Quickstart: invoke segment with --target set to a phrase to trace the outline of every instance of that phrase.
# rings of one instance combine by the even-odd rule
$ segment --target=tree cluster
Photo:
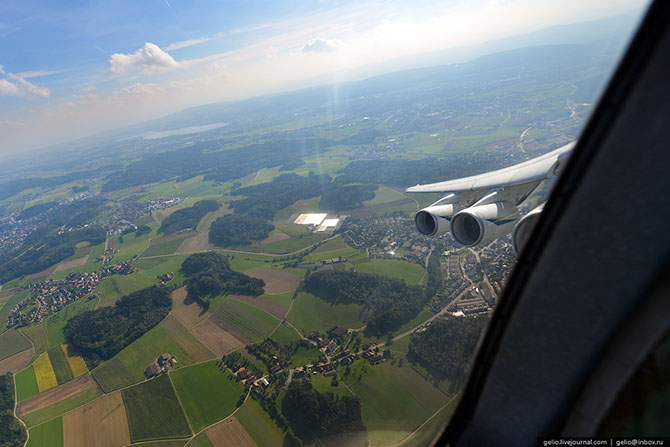
[[[115,305],[85,312],[76,316],[69,320],[64,329],[65,336],[70,344],[86,361],[89,366],[93,367],[103,361],[112,357],[128,345],[155,326],[166,317],[173,305],[167,288],[163,287],[152,286],[132,293],[119,299]]]
[[[345,303],[356,302],[362,304],[368,309],[367,332],[376,335],[384,334],[397,329],[417,315],[421,310],[429,298],[423,289],[417,286],[409,286],[402,280],[374,274],[365,274],[340,270],[323,270],[311,274],[305,278],[303,288],[304,290],[332,303]]]
[[[187,229],[195,229],[202,218],[208,213],[217,210],[221,205],[215,200],[202,200],[195,203],[193,206],[176,210],[165,219],[158,231],[164,234],[170,234]]]
[[[319,205],[320,208],[326,210],[340,210],[356,208],[361,206],[364,201],[369,200],[375,197],[375,192],[379,187],[376,185],[348,185],[337,187],[324,193],[321,198]]]
[[[22,447],[27,439],[27,436],[25,428],[14,415],[15,396],[14,389],[14,381],[11,372],[0,376],[0,447]]]
[[[331,189],[332,185],[330,176],[324,174],[318,175],[310,172],[307,177],[294,174],[283,174],[276,178],[272,182],[240,188],[232,192],[237,195],[243,195],[247,197],[230,203],[237,213],[244,213],[264,218],[268,220],[273,219],[276,212],[291,205],[298,200],[306,199],[318,196]]]
[[[310,443],[315,435],[323,445],[328,446],[344,445],[351,446],[367,446],[367,433],[362,421],[360,400],[356,397],[343,397],[337,396],[332,393],[318,393],[308,381],[292,381],[281,403],[282,412],[288,421],[294,433],[304,441]]]
[[[433,321],[424,332],[412,334],[407,357],[411,362],[420,364],[437,380],[446,379],[455,384],[461,383],[464,378],[471,361],[478,340],[486,324],[487,319],[482,317],[472,318],[453,317],[449,316],[445,319],[438,319]]]
[[[223,247],[234,246],[249,245],[254,242],[265,239],[275,227],[264,219],[256,216],[243,214],[231,214],[221,217],[215,220],[210,227],[209,240],[212,244]]]
[[[194,254],[185,259],[180,270],[187,276],[186,287],[189,298],[197,301],[207,309],[209,305],[209,298],[224,294],[233,293],[245,295],[257,296],[264,293],[264,281],[233,270],[227,257],[215,252],[207,252]]]

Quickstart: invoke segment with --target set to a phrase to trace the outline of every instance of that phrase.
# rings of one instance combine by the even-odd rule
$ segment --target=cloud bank
[[[152,74],[170,71],[180,68],[180,64],[176,61],[170,55],[155,44],[146,42],[143,48],[138,49],[135,53],[129,54],[115,53],[110,57],[111,71],[118,74],[124,74],[138,71],[144,74]]]
[[[33,96],[46,98],[50,96],[51,91],[47,88],[38,86],[26,80],[21,76],[5,72],[3,66],[0,65],[0,95],[7,96],[17,96],[21,97],[26,96]]]

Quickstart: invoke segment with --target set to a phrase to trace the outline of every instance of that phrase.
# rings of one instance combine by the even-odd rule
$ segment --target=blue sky
[[[369,64],[382,64],[399,57],[435,51],[533,31],[543,27],[606,17],[642,4],[636,0],[550,1],[513,0],[389,1],[245,0],[229,1],[179,0],[50,1],[2,0],[0,8],[0,153],[12,153],[52,144],[171,113],[190,106],[297,88],[326,79],[336,80]]]

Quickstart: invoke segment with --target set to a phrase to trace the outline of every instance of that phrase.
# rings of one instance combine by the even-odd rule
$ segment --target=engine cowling
[[[451,221],[451,228],[452,234],[455,240],[462,245],[467,246],[474,246],[487,243],[497,238],[504,236],[512,231],[518,219],[518,211],[514,205],[509,202],[494,202],[491,203],[473,206],[465,209],[455,214]]]
[[[442,205],[434,205],[423,209],[417,212],[415,216],[415,223],[418,230],[421,234],[429,236],[434,236],[446,233],[450,230],[450,222],[453,216],[458,210],[454,204],[446,204]]]
[[[517,257],[525,246],[530,236],[531,232],[540,216],[544,205],[540,205],[521,218],[514,228],[512,235],[512,243],[514,252]]]

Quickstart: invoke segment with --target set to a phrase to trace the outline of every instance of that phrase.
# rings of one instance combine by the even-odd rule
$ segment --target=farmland
[[[122,393],[125,404],[130,426],[130,435],[133,442],[157,439],[191,437],[191,432],[187,422],[168,376],[163,375],[156,378],[132,387],[124,389]]]
[[[30,429],[27,447],[63,447],[64,444],[63,439],[63,417],[58,417]]]
[[[209,318],[191,329],[191,332],[205,345],[219,357],[227,353],[242,347],[248,340],[244,335],[231,328],[230,326],[214,315],[210,315]]]
[[[279,324],[279,320],[273,317],[269,314],[255,307],[249,305],[233,298],[221,298],[214,302],[210,308],[211,311],[222,320],[232,326],[250,339],[256,341],[264,338],[271,333],[274,328]]]
[[[375,259],[368,262],[360,263],[355,266],[355,271],[362,273],[367,273],[380,274],[404,280],[409,285],[414,285],[419,284],[424,274],[424,268],[414,263],[396,260]]]
[[[247,275],[264,280],[265,282],[265,292],[268,294],[281,294],[295,290],[302,279],[302,277],[295,275],[284,270],[279,270],[266,267],[259,267],[246,272]]]
[[[0,360],[13,356],[15,354],[30,348],[31,346],[30,341],[16,329],[10,329],[2,334],[0,337]]]
[[[100,299],[101,304],[111,304],[121,297],[141,289],[151,286],[157,282],[155,279],[140,272],[136,272],[129,275],[113,275],[100,283],[95,289]]]
[[[342,378],[351,389],[361,400],[364,424],[367,428],[371,445],[392,445],[402,440],[446,403],[451,396],[436,388],[406,362],[400,367],[386,363],[375,366],[370,366],[362,361],[352,365],[350,374]],[[358,375],[363,378],[358,381]]]
[[[54,370],[49,358],[48,354],[44,353],[37,358],[33,364],[34,372],[39,391],[39,392],[43,392],[51,388],[58,386],[57,378]]]
[[[242,389],[240,385],[230,378],[229,374],[219,361],[212,361],[180,369],[170,374],[171,377],[194,431],[196,432],[228,416],[233,412],[242,393]]]
[[[37,383],[33,366],[32,365],[15,375],[17,399],[18,403],[39,393],[39,389]]]
[[[67,356],[60,346],[57,347],[50,349],[47,353],[56,377],[58,384],[62,384],[75,378],[71,368]]]
[[[215,357],[214,353],[207,348],[190,333],[175,316],[169,315],[161,324],[168,334],[189,356],[194,362],[200,362],[211,359]]]
[[[92,375],[104,391],[108,392],[144,380],[144,369],[163,353],[168,352],[176,357],[181,367],[194,362],[176,341],[172,339],[162,325],[158,325],[133,342],[114,357],[100,365],[92,371]]]
[[[67,413],[63,416],[63,434],[64,444],[69,447],[87,447],[91,446],[102,447],[119,447],[131,443],[128,425],[128,420],[122,397],[120,392],[116,392],[101,397],[74,410]]]
[[[310,332],[317,331],[325,332],[328,327],[336,324],[340,324],[352,328],[358,328],[364,325],[365,315],[365,311],[363,306],[355,303],[347,304],[338,304],[334,305],[307,293],[299,293],[291,311],[287,316],[287,320],[289,321],[304,334],[309,334]]]
[[[4,359],[0,361],[0,375],[4,375],[8,372],[16,373],[24,369],[29,363],[35,355],[34,351],[32,348],[25,350]]]
[[[284,435],[281,430],[256,401],[249,397],[236,413],[234,417],[240,422],[259,447],[281,446]]]
[[[256,445],[254,441],[235,417],[232,417],[220,422],[206,431],[207,436],[214,446],[227,447],[255,447]]]

